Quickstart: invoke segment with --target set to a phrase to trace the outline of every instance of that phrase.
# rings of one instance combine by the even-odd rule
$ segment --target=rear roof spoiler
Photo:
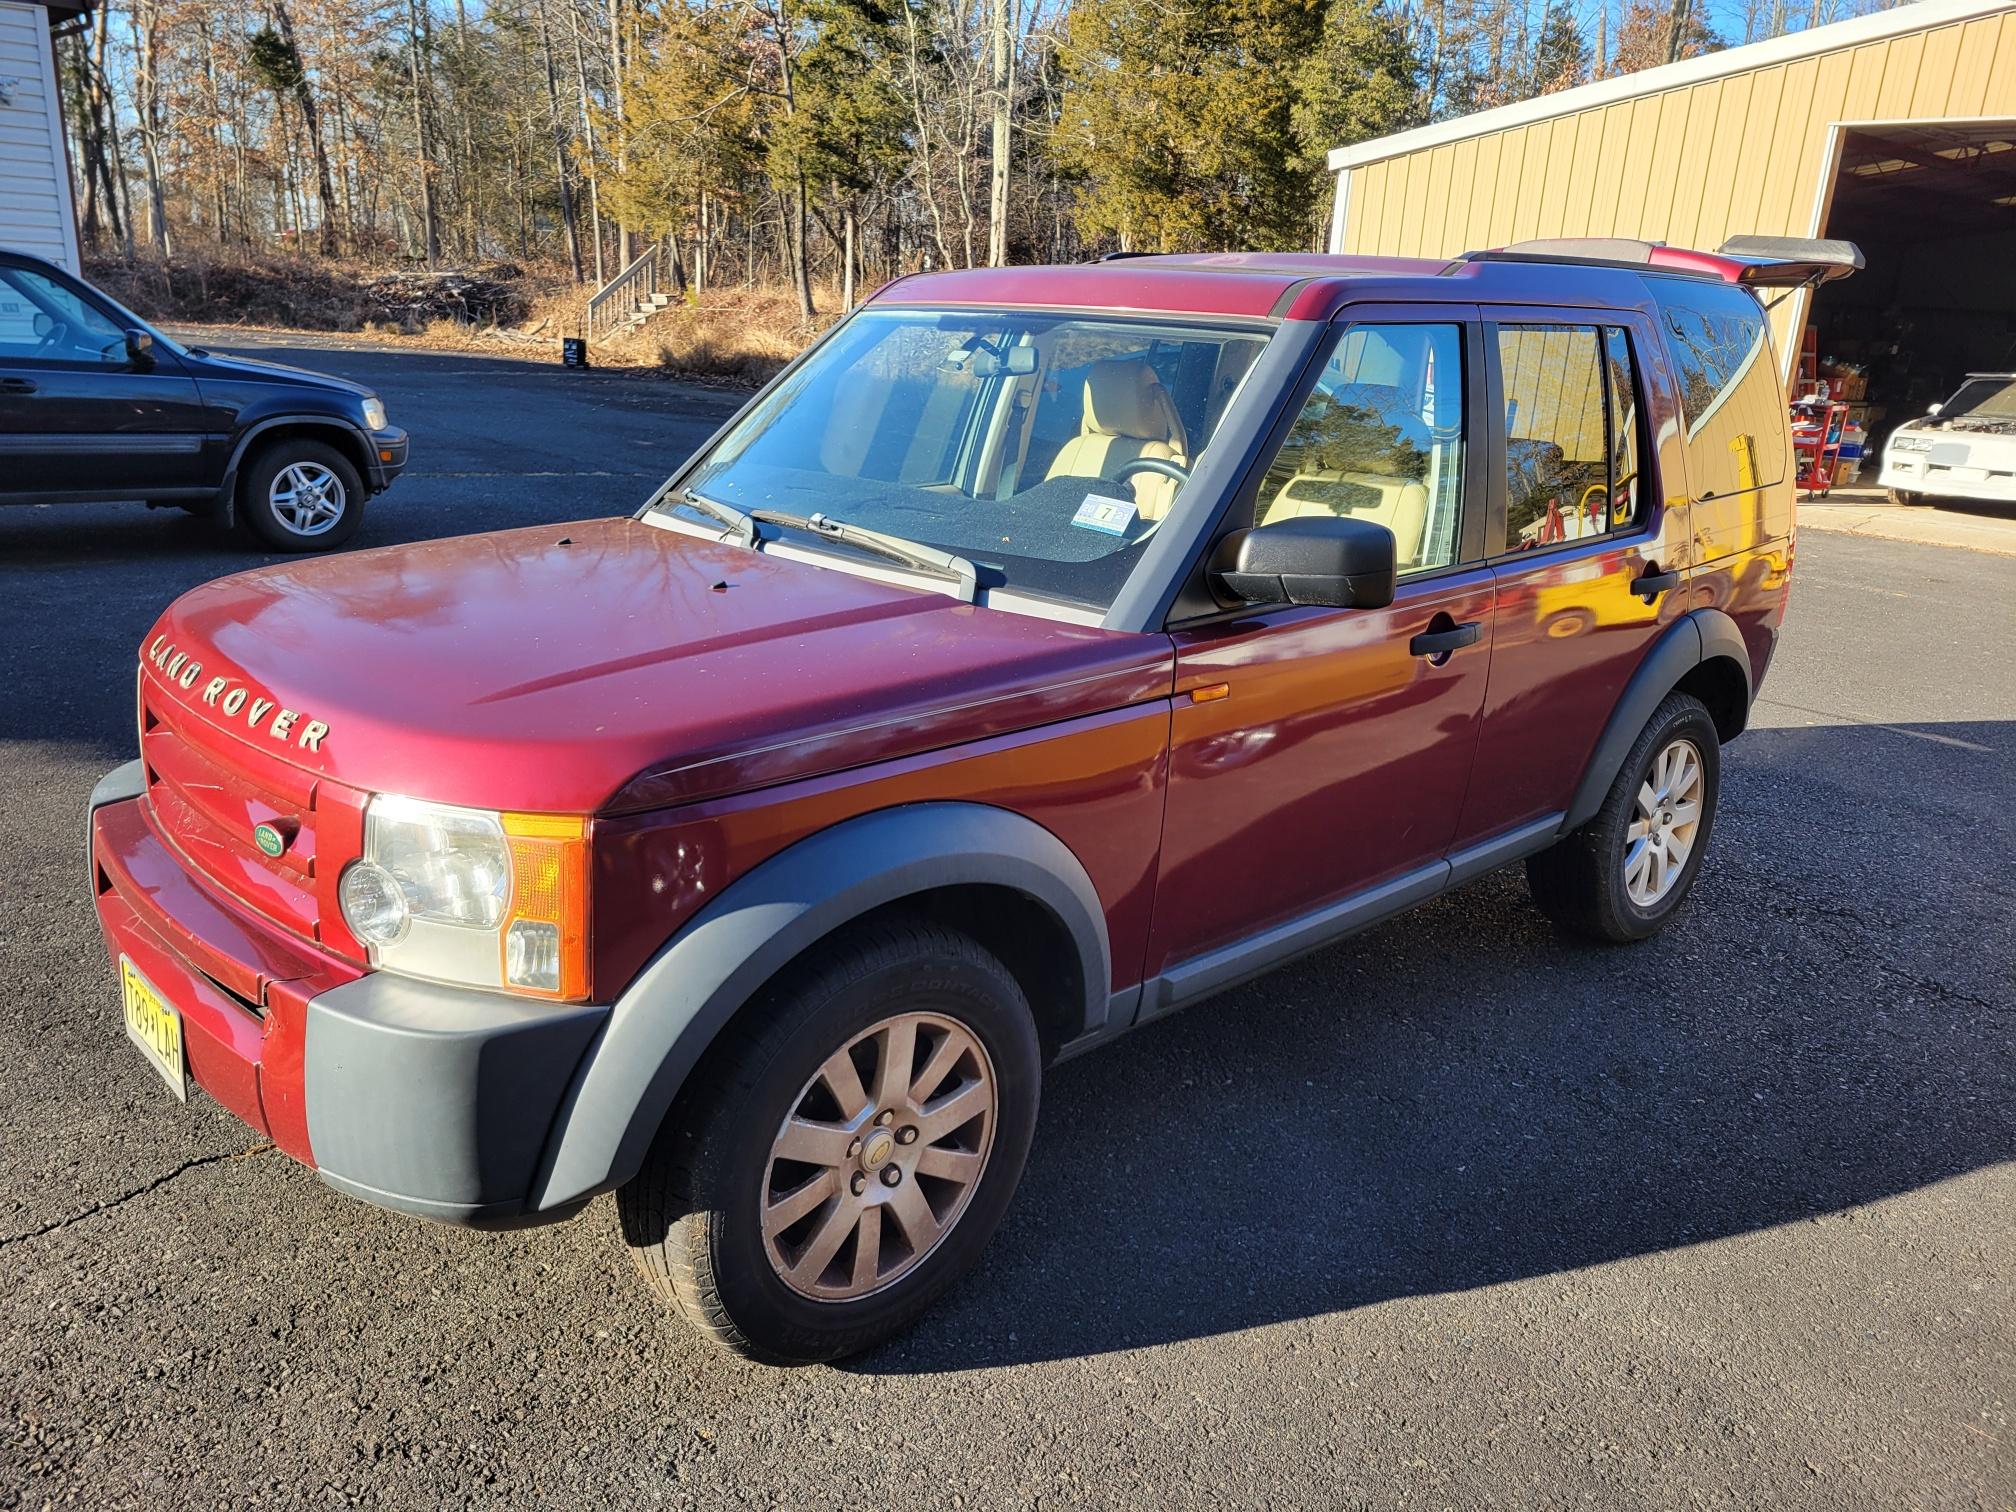
[[[1858,247],[1849,241],[1747,236],[1729,239],[1716,254],[1669,246],[1663,243],[1623,238],[1554,238],[1525,240],[1496,250],[1466,253],[1463,261],[1531,261],[1647,268],[1704,275],[1751,287],[1794,287],[1848,276],[1865,265]]]
[[[1793,286],[1809,283],[1823,283],[1843,278],[1863,269],[1866,261],[1858,247],[1851,241],[1759,236],[1739,236],[1725,241],[1717,255],[1746,263],[1737,281],[1747,284],[1765,286]]]

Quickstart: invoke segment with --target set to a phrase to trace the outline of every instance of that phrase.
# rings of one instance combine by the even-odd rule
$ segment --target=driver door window
[[[1256,504],[1256,525],[1315,515],[1349,516],[1385,525],[1395,536],[1397,565],[1402,576],[1452,566],[1458,558],[1462,499],[1463,400],[1462,329],[1456,324],[1362,324],[1345,330],[1261,485]]]
[[[0,361],[83,364],[122,364],[127,360],[124,329],[66,288],[33,270],[0,266]]]

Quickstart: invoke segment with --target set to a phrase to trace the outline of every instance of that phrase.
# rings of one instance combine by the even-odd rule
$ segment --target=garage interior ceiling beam
[[[1907,216],[1918,239],[1974,235],[2008,228],[2016,193],[2016,121],[1960,124],[1933,123],[1846,127],[1830,224],[1838,234],[1872,236]]]

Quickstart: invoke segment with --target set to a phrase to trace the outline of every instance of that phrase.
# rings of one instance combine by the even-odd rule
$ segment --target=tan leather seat
[[[1188,466],[1187,436],[1170,396],[1151,367],[1145,362],[1116,359],[1094,362],[1086,377],[1080,433],[1065,444],[1049,467],[1046,477],[1111,478],[1122,465],[1138,458],[1160,458]],[[1163,518],[1180,485],[1173,479],[1144,471],[1127,480],[1143,521]]]
[[[1348,516],[1386,525],[1396,539],[1396,564],[1403,569],[1419,565],[1428,504],[1428,490],[1419,479],[1376,470],[1385,459],[1370,456],[1354,471],[1318,470],[1298,473],[1286,481],[1262,513],[1261,524],[1308,516]]]

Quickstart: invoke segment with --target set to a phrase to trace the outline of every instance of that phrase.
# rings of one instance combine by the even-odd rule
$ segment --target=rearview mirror
[[[1941,414],[1943,410],[1943,402],[1936,402],[1930,405],[1927,412],[1928,416],[1935,417]]]
[[[1035,372],[1037,365],[1037,350],[1032,346],[1014,346],[999,354],[989,350],[981,350],[974,355],[970,370],[976,377],[986,378],[1001,376],[1026,376]]]
[[[127,356],[135,366],[143,369],[152,367],[154,362],[152,350],[154,343],[151,333],[134,327],[125,331],[125,348]]]
[[[1223,540],[1213,557],[1212,576],[1228,595],[1251,603],[1338,607],[1377,608],[1391,604],[1395,593],[1397,548],[1393,531],[1382,525],[1345,516],[1309,516],[1234,532]]]

